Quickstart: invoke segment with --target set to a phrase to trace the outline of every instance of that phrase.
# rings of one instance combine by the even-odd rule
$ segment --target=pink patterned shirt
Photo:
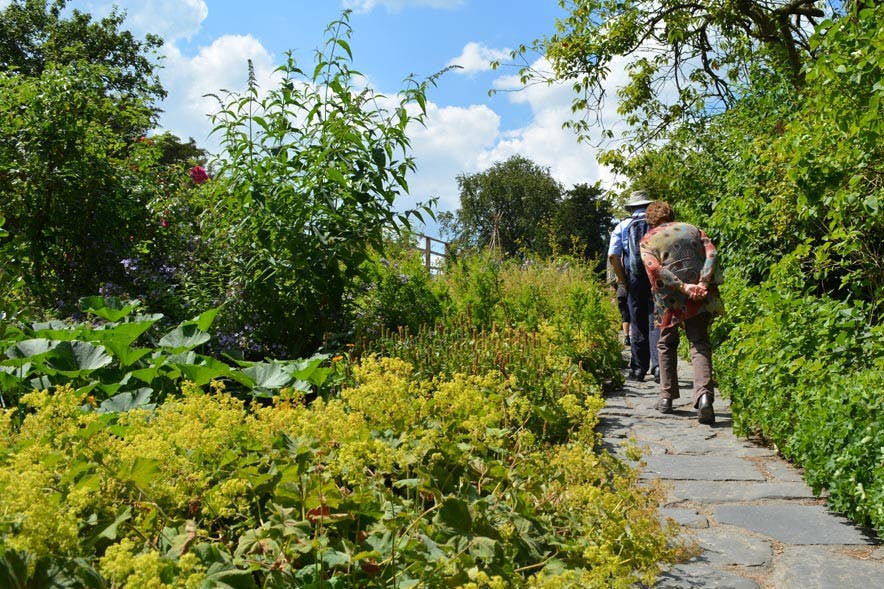
[[[722,308],[717,285],[722,282],[717,262],[717,249],[703,231],[688,223],[672,222],[653,227],[641,240],[641,256],[650,280],[655,304],[655,324],[662,328],[672,327],[687,319],[704,312],[719,314]],[[685,284],[702,283],[707,284],[708,294],[703,300],[690,300],[683,290]]]

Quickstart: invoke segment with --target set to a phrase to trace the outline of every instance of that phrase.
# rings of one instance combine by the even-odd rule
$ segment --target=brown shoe
[[[661,413],[668,414],[673,412],[673,403],[671,398],[660,398],[656,405],[656,409]]]

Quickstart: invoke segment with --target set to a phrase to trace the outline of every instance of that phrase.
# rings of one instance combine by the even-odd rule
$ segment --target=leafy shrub
[[[501,297],[500,288],[500,273],[503,262],[487,249],[476,253],[459,257],[449,261],[439,279],[438,295],[442,303],[444,316],[450,319],[466,317],[470,324],[479,328],[490,329],[496,317],[495,308]]]
[[[378,338],[360,341],[356,354],[376,353],[405,359],[424,378],[462,373],[477,377],[494,370],[513,380],[514,390],[534,407],[534,416],[525,425],[537,438],[555,441],[565,440],[573,426],[561,399],[568,397],[601,404],[603,387],[619,384],[620,379],[621,347],[616,338],[618,317],[605,290],[586,264],[565,259],[527,263],[499,261],[483,253],[474,259],[461,260],[453,275],[446,272],[433,282],[442,300],[460,300],[464,293],[477,293],[479,315],[486,318],[477,321],[472,307],[448,305],[447,310],[461,315],[445,315],[436,325],[426,324],[415,330],[404,328],[382,332]],[[481,300],[490,301],[491,283],[496,283],[497,302],[488,307]],[[478,327],[486,321],[492,321],[489,327]]]
[[[225,393],[219,383],[208,396],[190,384],[159,408],[106,413],[82,410],[81,396],[69,386],[28,394],[17,412],[3,411],[0,426],[0,480],[9,491],[1,496],[0,576],[23,580],[42,574],[54,582],[77,577],[81,586],[134,588],[161,581],[174,586],[228,585],[240,587],[341,586],[455,586],[479,581],[529,587],[556,577],[561,587],[626,586],[640,579],[651,581],[661,565],[677,556],[656,516],[657,491],[637,487],[637,472],[591,446],[597,406],[568,403],[574,424],[585,424],[572,445],[541,446],[521,426],[534,411],[501,373],[423,380],[401,359],[369,358],[353,366],[354,385],[335,397],[305,405],[296,398],[269,406],[249,406]],[[21,563],[46,564],[38,573]]]
[[[334,380],[326,381],[333,370],[324,365],[328,355],[316,355],[306,360],[227,363],[194,350],[210,341],[209,329],[218,311],[213,309],[163,332],[159,330],[162,314],[138,314],[139,301],[125,303],[114,297],[95,297],[81,299],[81,308],[86,317],[83,321],[53,321],[18,325],[2,322],[4,329],[0,334],[0,348],[6,355],[0,362],[0,384],[3,403],[16,404],[20,396],[32,390],[69,384],[89,403],[104,411],[116,411],[136,407],[153,406],[175,391],[186,380],[205,387],[213,380],[226,379],[234,389],[252,396],[271,396],[286,387],[316,393]]]
[[[203,257],[209,262],[193,280],[194,309],[222,305],[221,327],[229,334],[244,333],[248,339],[262,343],[260,350],[246,350],[246,357],[292,357],[311,353],[321,346],[329,333],[340,331],[346,291],[374,250],[383,250],[387,235],[409,227],[410,219],[427,208],[403,212],[394,210],[394,201],[408,190],[406,176],[415,166],[406,129],[410,123],[424,120],[426,91],[436,78],[421,82],[409,78],[396,103],[359,86],[359,73],[352,68],[348,13],[329,26],[325,48],[317,52],[316,65],[304,73],[291,52],[277,72],[278,86],[260,92],[250,65],[247,91],[219,96],[220,110],[213,120],[225,154],[216,161],[215,202],[203,215]]]
[[[376,337],[386,330],[396,330],[401,327],[415,332],[424,324],[432,325],[441,317],[442,307],[433,289],[432,278],[423,260],[421,253],[408,245],[401,243],[397,245],[388,245],[384,257],[377,255],[367,263],[362,280],[354,288],[355,293],[349,305],[356,340]]]
[[[881,507],[882,486],[880,455],[884,442],[880,421],[884,359],[881,327],[869,324],[869,308],[810,296],[795,295],[769,284],[753,289],[744,289],[730,308],[743,316],[728,318],[732,325],[728,338],[717,351],[716,360],[721,391],[732,399],[735,430],[746,435],[759,435],[775,446],[786,458],[805,468],[806,478],[816,492],[828,491],[829,505],[860,523],[884,529]]]

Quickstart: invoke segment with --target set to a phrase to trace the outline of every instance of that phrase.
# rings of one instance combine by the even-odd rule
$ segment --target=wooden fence
[[[418,242],[415,248],[423,252],[425,265],[428,271],[432,274],[440,272],[442,268],[442,261],[448,253],[448,242],[447,242],[422,234],[418,236]],[[434,249],[434,244],[440,244],[445,247],[442,252]],[[437,248],[440,246],[436,245]]]

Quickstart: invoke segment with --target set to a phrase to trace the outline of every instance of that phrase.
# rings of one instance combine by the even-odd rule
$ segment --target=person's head
[[[660,225],[665,223],[674,221],[674,213],[671,205],[664,201],[654,201],[647,206],[645,216],[646,222],[652,227]]]
[[[643,190],[636,190],[630,194],[629,200],[625,203],[624,207],[631,213],[639,209],[644,208],[652,202],[647,193]]]

